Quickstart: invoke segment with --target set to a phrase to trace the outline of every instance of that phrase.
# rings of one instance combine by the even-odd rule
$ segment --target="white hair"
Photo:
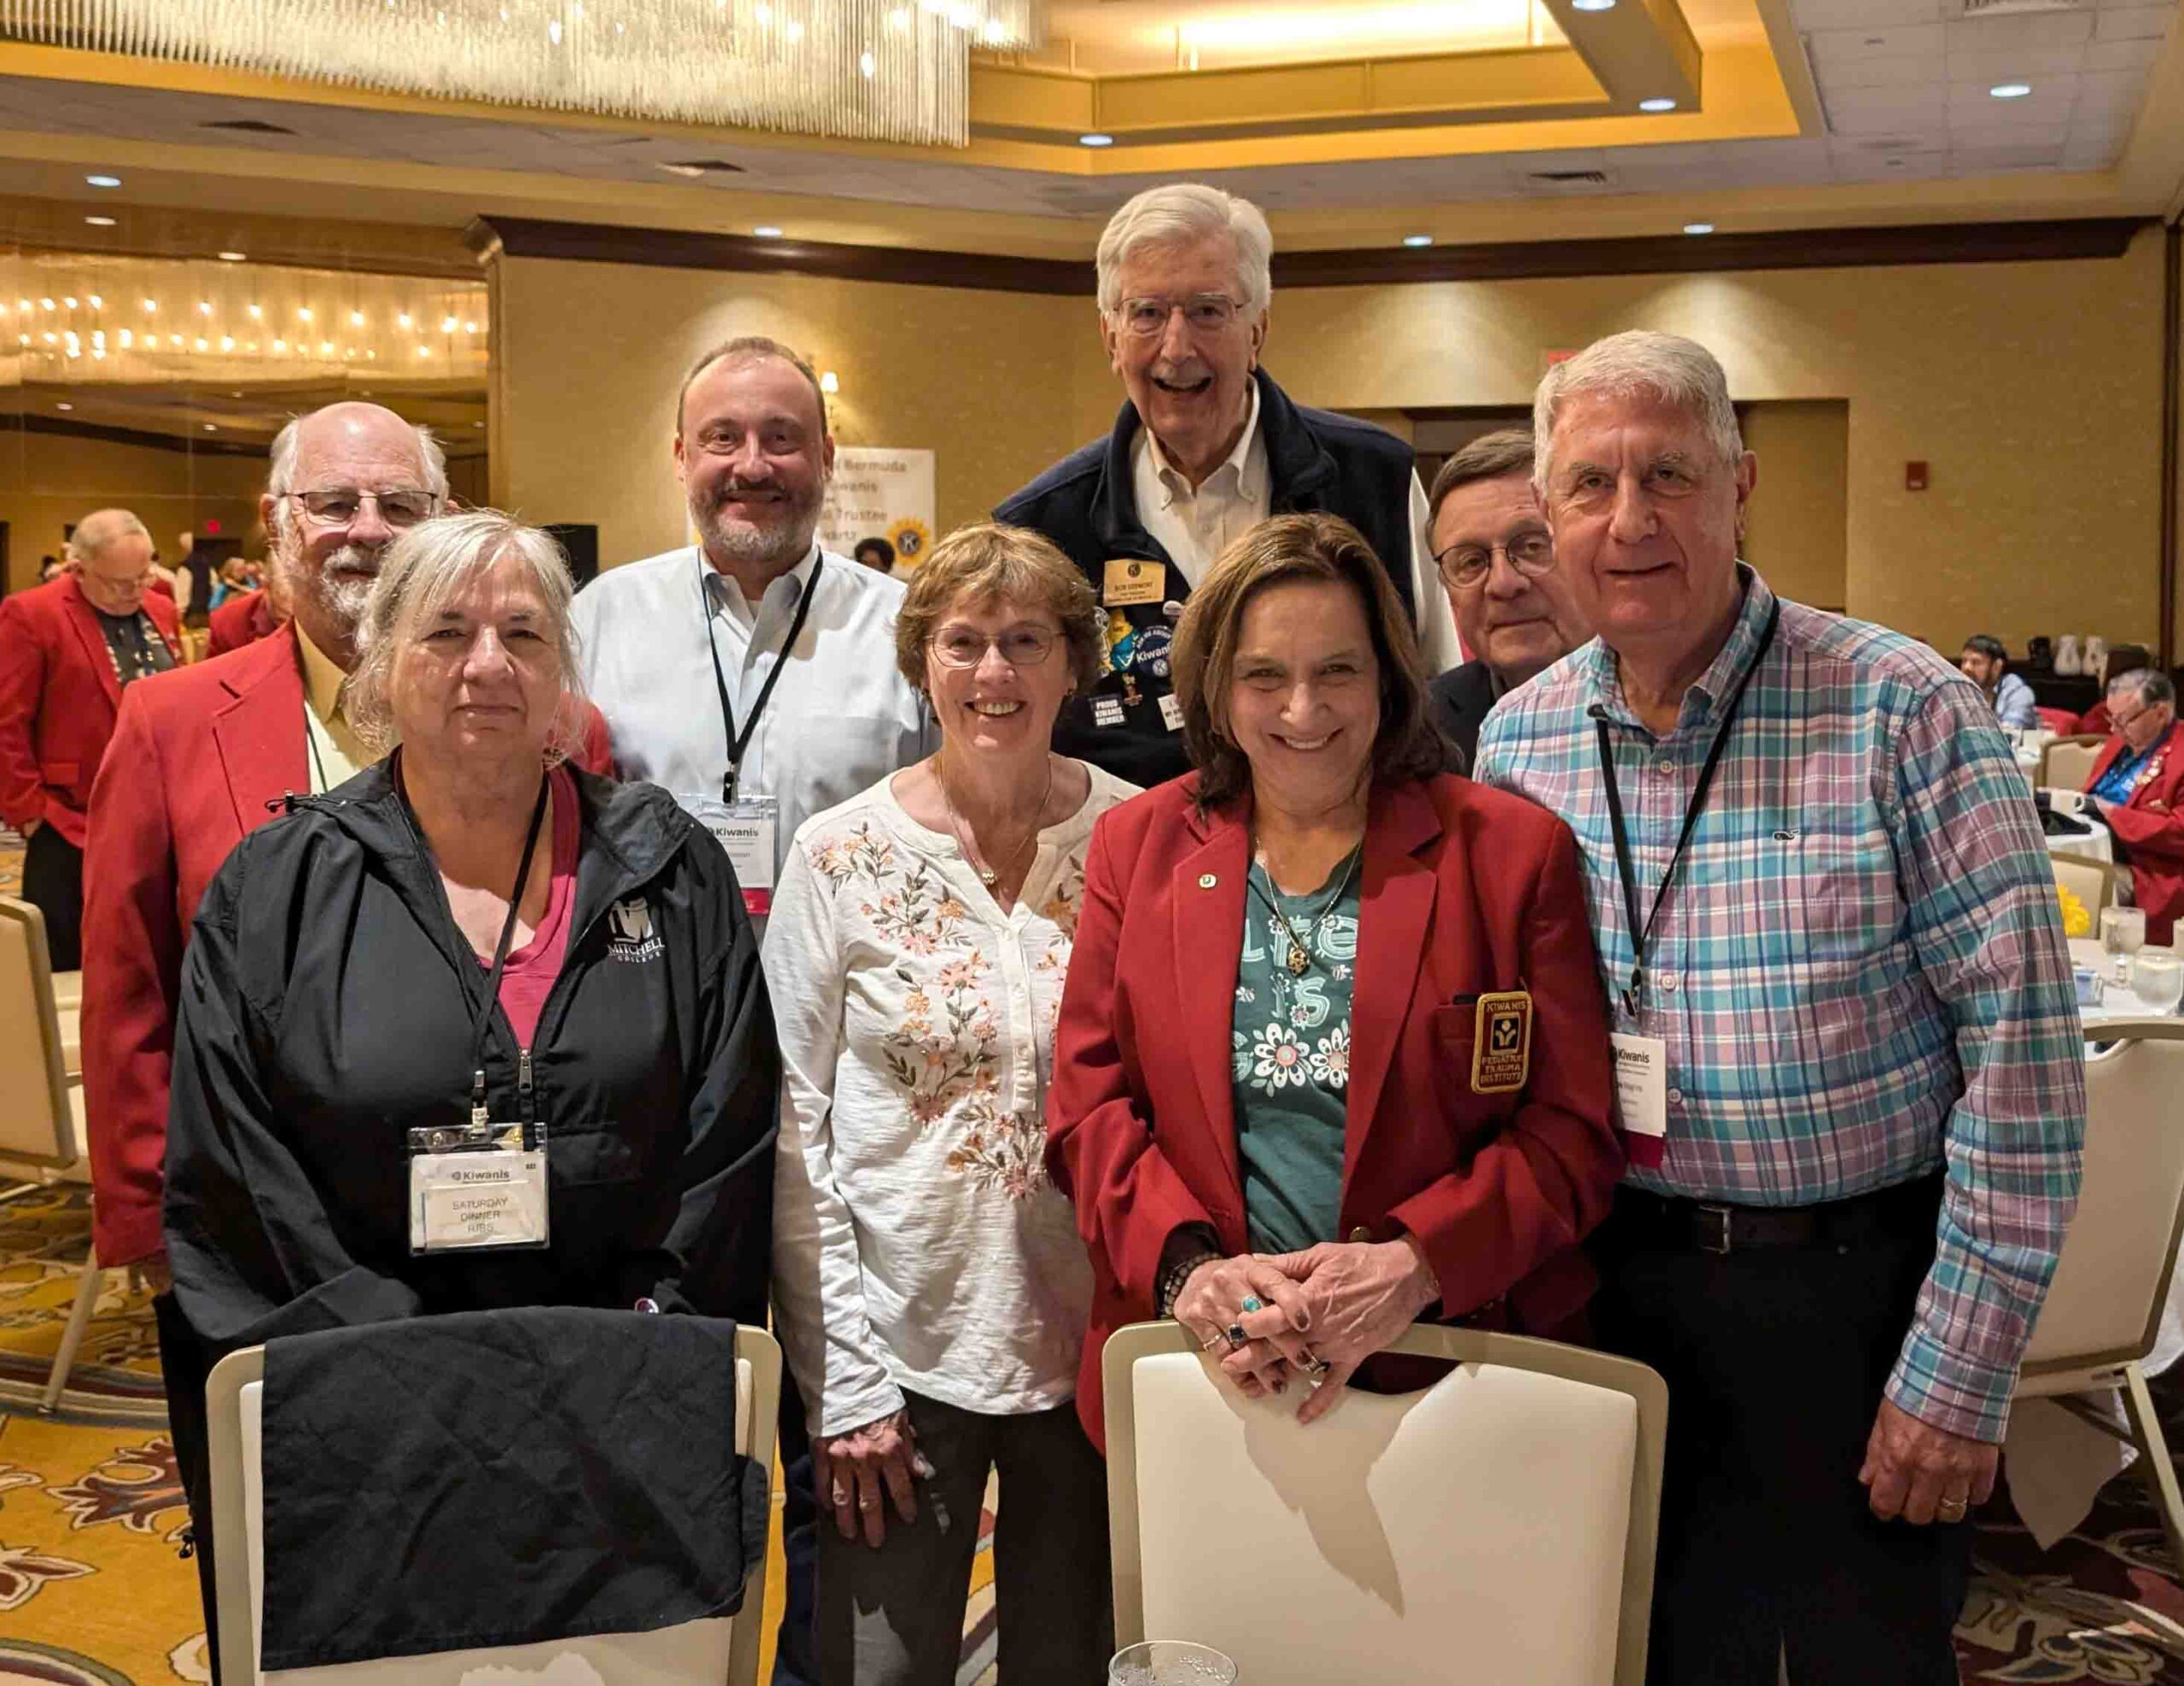
[[[549,761],[564,759],[574,746],[583,697],[578,639],[569,615],[574,589],[565,554],[553,536],[493,509],[474,509],[431,518],[399,534],[385,549],[357,630],[358,660],[343,693],[348,717],[359,736],[384,753],[400,741],[392,706],[392,672],[399,653],[463,586],[508,556],[517,559],[542,600],[558,649],[564,699],[549,747]]]
[[[1237,253],[1237,286],[1241,306],[1248,312],[1263,309],[1270,302],[1272,235],[1263,214],[1250,201],[1205,184],[1180,183],[1150,188],[1132,197],[1114,213],[1100,239],[1096,256],[1098,305],[1103,314],[1111,314],[1120,306],[1120,268],[1130,256],[1142,247],[1192,243],[1225,233],[1234,240]]]
[[[100,556],[119,539],[134,534],[149,540],[151,537],[144,524],[133,512],[119,508],[96,510],[78,521],[64,544],[64,561],[79,567]]]
[[[1551,368],[1536,389],[1534,404],[1535,484],[1544,497],[1550,480],[1553,429],[1562,402],[1578,394],[1646,395],[1689,413],[1699,422],[1723,464],[1734,468],[1743,456],[1744,446],[1723,369],[1710,351],[1689,338],[1648,330],[1633,330],[1600,339],[1574,357]]]
[[[293,532],[293,516],[288,495],[300,489],[295,485],[301,426],[322,410],[292,416],[276,435],[270,448],[270,462],[266,490],[274,499],[269,533],[276,544],[285,544]],[[427,426],[410,423],[426,476],[426,488],[438,500],[444,502],[449,490],[444,450]]]

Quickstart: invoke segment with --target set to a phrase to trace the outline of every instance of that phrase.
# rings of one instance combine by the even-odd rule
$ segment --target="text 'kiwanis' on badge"
[[[1526,990],[1483,994],[1477,1002],[1472,1086],[1474,1092],[1484,1094],[1510,1092],[1521,1089],[1527,1080],[1533,1001]]]

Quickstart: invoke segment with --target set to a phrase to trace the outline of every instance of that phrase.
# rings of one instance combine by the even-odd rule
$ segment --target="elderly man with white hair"
[[[1064,458],[996,508],[996,520],[1042,531],[1086,573],[1106,615],[1107,669],[1089,692],[1072,698],[1057,723],[1054,747],[1147,788],[1189,770],[1170,676],[1170,646],[1183,602],[1229,543],[1272,513],[1324,511],[1345,517],[1367,538],[1420,630],[1429,671],[1454,666],[1458,648],[1446,602],[1433,583],[1425,501],[1409,445],[1368,422],[1295,404],[1260,366],[1269,324],[1271,232],[1256,206],[1208,185],[1172,183],[1140,193],[1114,213],[1096,249],[1101,340],[1127,395],[1112,433]]]
[[[1482,730],[1478,775],[1560,814],[1577,831],[1614,1034],[1620,1118],[1633,1163],[1595,1246],[1605,1282],[1594,1310],[1602,1343],[1654,1365],[1670,1382],[1671,1413],[1651,1677],[1656,1682],[1766,1686],[1784,1655],[1794,1682],[1955,1682],[1951,1634],[1970,1570],[1968,1510],[1990,1491],[2018,1368],[2077,1199],[2084,1121],[2082,1057],[2070,966],[2042,833],[2010,749],[1978,689],[1935,653],[1896,633],[1781,600],[1737,554],[1758,465],[1742,444],[1721,366],[1693,341],[1642,331],[1609,337],[1549,373],[1535,402],[1537,473],[1562,571],[1599,636],[1502,702]]]

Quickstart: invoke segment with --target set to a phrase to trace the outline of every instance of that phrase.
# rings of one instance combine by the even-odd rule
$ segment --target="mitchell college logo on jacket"
[[[608,955],[612,959],[629,962],[641,962],[657,958],[664,951],[664,945],[654,932],[648,906],[641,896],[612,904],[607,916],[609,929]]]

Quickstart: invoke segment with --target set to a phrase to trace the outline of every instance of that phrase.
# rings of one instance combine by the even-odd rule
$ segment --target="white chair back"
[[[1665,1385],[1645,1365],[1520,1337],[1420,1326],[1394,1349],[1457,1360],[1461,1366],[1425,1391],[1395,1397],[1355,1393],[1310,1427],[1294,1421],[1297,1396],[1252,1401],[1224,1384],[1178,1325],[1159,1323],[1117,1331],[1103,1354],[1118,1646],[1147,1637],[1198,1640],[1234,1657],[1243,1681],[1373,1681],[1378,1686],[1522,1680],[1528,1686],[1636,1686],[1643,1679],[1666,1409]]]
[[[2095,734],[2059,738],[2046,746],[2036,783],[2042,787],[2080,791],[2085,788],[2106,739]]]
[[[2087,1027],[2087,1035],[2109,1046],[2087,1055],[2088,1124],[2080,1201],[2025,1354],[2022,1393],[2036,1394],[2042,1378],[2143,1358],[2152,1349],[2184,1226],[2184,1020],[2113,1020]]]
[[[218,1584],[217,1634],[224,1680],[271,1686],[520,1686],[532,1679],[549,1686],[756,1686],[762,1633],[764,1541],[750,1570],[745,1610],[736,1617],[695,1621],[652,1632],[617,1634],[267,1672],[257,1666],[264,1599],[262,1446],[264,1347],[232,1353],[216,1366],[207,1381],[208,1431]],[[766,1331],[739,1324],[735,1337],[736,1451],[771,1471],[781,1368],[781,1349]]]
[[[41,910],[27,902],[0,896],[0,1162],[21,1163],[57,1170],[73,1166],[78,1157],[78,1135],[65,1067],[62,1039]]]
[[[2117,902],[2115,873],[2118,869],[2091,858],[2059,852],[2051,854],[2051,867],[2059,887],[2066,889],[2083,904],[2094,921],[2096,934],[2100,911]]]

